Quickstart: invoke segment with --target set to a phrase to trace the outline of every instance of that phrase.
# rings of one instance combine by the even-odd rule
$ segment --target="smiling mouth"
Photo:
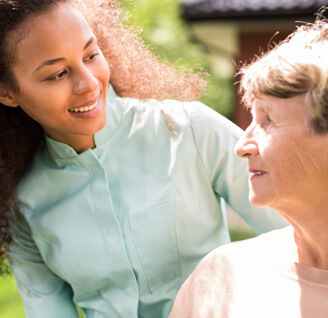
[[[255,175],[262,175],[266,173],[262,171],[261,171],[257,171],[252,173]]]
[[[254,176],[258,176],[265,175],[266,173],[265,171],[250,169],[249,172]]]
[[[90,106],[80,107],[78,107],[74,108],[68,110],[71,112],[77,112],[81,113],[89,111],[93,109],[97,106],[98,102],[97,100],[97,102]]]

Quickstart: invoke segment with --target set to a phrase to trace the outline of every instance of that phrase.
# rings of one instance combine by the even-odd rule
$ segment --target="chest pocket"
[[[166,285],[173,285],[180,281],[181,275],[181,271],[180,256],[178,246],[175,217],[175,203],[169,203],[141,212],[131,218],[130,223],[137,252],[145,274],[151,292],[154,293],[159,289]]]

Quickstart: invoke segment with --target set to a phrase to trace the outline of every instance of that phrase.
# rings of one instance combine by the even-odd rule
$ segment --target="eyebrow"
[[[90,36],[92,37],[88,40],[83,48],[83,50],[85,50],[96,40],[95,36]]]
[[[256,109],[259,111],[266,112],[270,111],[272,108],[271,104],[266,103],[264,104],[265,103],[261,103],[256,105]],[[253,104],[252,110],[253,109],[255,108]]]
[[[66,59],[63,57],[59,57],[61,58],[58,58],[47,60],[41,63],[35,70],[35,72],[40,70],[42,68],[46,66],[50,66],[55,64],[61,61],[63,61]],[[96,39],[94,36],[91,36],[91,37],[86,43],[83,48],[83,51],[87,49]]]

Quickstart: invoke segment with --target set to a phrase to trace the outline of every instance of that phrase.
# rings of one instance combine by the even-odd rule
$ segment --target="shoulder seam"
[[[192,114],[193,110],[191,110],[189,114],[190,119],[190,123],[191,131],[195,148],[197,152],[197,154],[203,167],[205,171],[207,176],[210,183],[211,185],[212,183],[212,182],[208,171],[205,166],[201,156],[198,149],[195,136],[193,122],[193,118]]]

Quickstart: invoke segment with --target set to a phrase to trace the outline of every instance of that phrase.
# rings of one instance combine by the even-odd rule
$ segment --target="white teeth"
[[[259,175],[264,173],[260,171],[259,171],[254,172],[255,175]]]
[[[96,103],[90,106],[86,107],[81,107],[69,109],[69,111],[74,112],[85,112],[89,111],[93,109],[97,106],[98,100]]]

